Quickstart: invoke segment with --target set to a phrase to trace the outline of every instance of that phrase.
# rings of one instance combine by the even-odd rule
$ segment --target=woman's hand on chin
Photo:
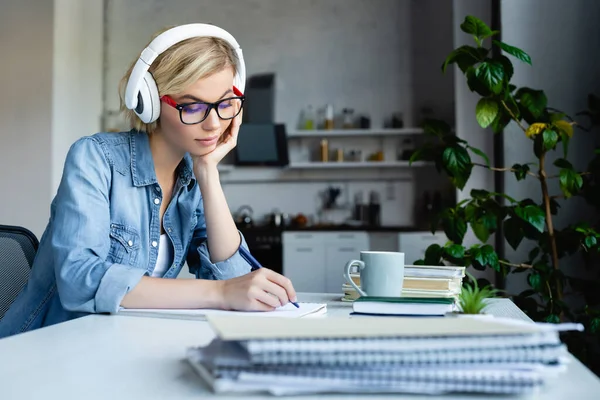
[[[216,146],[213,150],[206,154],[198,156],[199,155],[192,155],[194,166],[194,172],[197,176],[207,169],[214,167],[216,168],[217,164],[232,150],[235,148],[242,119],[243,111],[235,117],[218,142]]]

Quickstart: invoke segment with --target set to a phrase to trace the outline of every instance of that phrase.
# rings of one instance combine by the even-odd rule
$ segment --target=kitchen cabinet
[[[433,244],[438,244],[443,247],[448,240],[446,236],[443,232],[436,232],[436,234],[431,234],[431,232],[423,231],[417,232],[402,232],[398,234],[398,251],[405,253],[405,265],[412,265],[417,260],[424,258],[426,249]]]
[[[291,280],[297,292],[306,292],[321,293],[325,292],[326,278],[326,272],[322,260],[325,260],[325,248],[322,246],[316,246],[312,243],[307,242],[302,244],[292,243],[286,243],[284,238],[283,257],[283,274]]]
[[[360,259],[360,251],[366,250],[379,251],[399,251],[405,253],[405,264],[412,265],[416,260],[424,258],[425,250],[432,244],[436,243],[443,247],[447,240],[446,236],[441,232],[434,235],[427,231],[407,232],[368,232],[364,231],[340,232],[329,231],[325,232],[283,232],[283,274],[291,279],[297,292],[312,292],[339,293],[344,282],[343,274],[345,265],[350,259]]]
[[[361,250],[369,250],[369,238],[367,232],[283,232],[283,269],[284,275],[291,279],[297,292],[312,292],[341,293],[343,281],[343,271],[345,264],[350,260],[359,258]]]
[[[369,232],[369,250],[374,251],[384,251],[397,252],[399,251],[398,240],[399,237],[397,232]]]

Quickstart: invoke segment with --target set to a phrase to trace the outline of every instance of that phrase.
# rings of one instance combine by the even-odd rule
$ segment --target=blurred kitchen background
[[[445,235],[431,235],[427,222],[429,214],[468,195],[471,186],[493,190],[493,176],[487,171],[475,171],[465,191],[458,193],[427,163],[407,164],[412,151],[422,140],[421,122],[428,117],[443,118],[474,146],[493,155],[493,138],[478,126],[474,117],[476,97],[467,91],[463,78],[450,69],[444,76],[439,68],[450,50],[470,40],[458,28],[465,16],[472,13],[491,25],[492,8],[501,3],[503,15],[537,15],[540,9],[524,5],[522,1],[462,0],[74,0],[27,0],[0,3],[0,51],[4,56],[0,68],[0,85],[5,93],[0,98],[0,183],[4,187],[0,210],[0,223],[27,226],[40,237],[49,216],[49,206],[61,176],[65,153],[77,138],[103,130],[128,129],[118,114],[119,102],[117,87],[121,77],[155,32],[167,26],[198,22],[217,24],[237,38],[244,52],[248,78],[246,107],[238,147],[221,165],[221,177],[231,212],[259,261],[290,276],[298,291],[341,291],[341,266],[364,249],[405,251],[407,264],[416,261],[431,243],[445,243]],[[543,35],[528,32],[532,27],[505,22],[505,40],[526,37],[534,44],[524,49],[532,52]],[[583,101],[588,90],[582,86],[580,96]],[[562,18],[556,6],[552,15]]]

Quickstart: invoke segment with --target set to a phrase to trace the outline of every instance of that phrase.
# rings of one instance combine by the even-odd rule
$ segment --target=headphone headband
[[[196,37],[216,37],[225,40],[235,49],[238,59],[237,73],[234,79],[234,85],[243,93],[245,88],[245,65],[242,50],[235,38],[222,28],[208,24],[196,23],[174,27],[164,32],[155,38],[141,53],[132,71],[127,84],[124,98],[126,107],[130,109],[135,109],[142,120],[147,123],[142,116],[144,109],[149,106],[143,103],[140,110],[139,100],[144,100],[144,89],[149,79],[153,79],[148,71],[151,65],[160,54],[172,46],[184,40]],[[159,115],[152,115],[149,119],[156,120]],[[157,97],[159,93],[152,93],[152,95]],[[159,104],[153,104],[155,108]],[[154,88],[156,85],[152,81]]]

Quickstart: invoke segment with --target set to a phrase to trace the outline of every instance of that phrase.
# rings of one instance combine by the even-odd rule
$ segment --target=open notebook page
[[[278,308],[273,311],[261,312],[231,311],[212,309],[131,309],[121,308],[116,315],[131,316],[136,316],[162,318],[184,319],[205,320],[208,315],[242,316],[247,317],[249,316],[291,318],[300,318],[305,316],[318,314],[326,312],[326,304],[316,303],[299,303],[299,309],[289,303],[284,306]]]

